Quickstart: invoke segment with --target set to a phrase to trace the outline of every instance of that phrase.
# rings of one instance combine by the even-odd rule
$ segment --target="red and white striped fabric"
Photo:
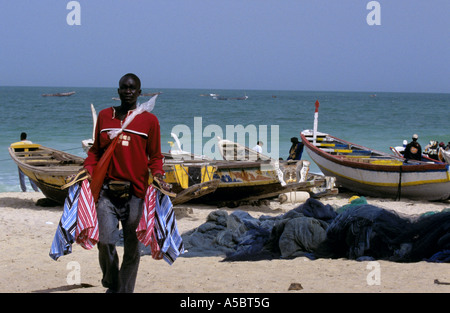
[[[98,222],[96,210],[94,200],[88,180],[83,180],[81,187],[80,195],[78,201],[77,224],[75,236],[76,242],[86,249],[90,249],[95,246],[99,239],[99,235]]]
[[[152,257],[156,259],[160,259],[160,249],[156,239],[155,224],[156,202],[156,189],[150,184],[146,193],[144,204],[143,212],[141,217],[140,222],[136,230],[137,239],[146,246],[151,245],[151,251]]]

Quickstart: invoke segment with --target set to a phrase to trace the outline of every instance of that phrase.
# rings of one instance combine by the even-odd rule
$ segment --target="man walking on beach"
[[[139,242],[135,233],[143,211],[144,198],[148,187],[149,173],[150,168],[153,177],[159,178],[163,189],[170,190],[169,186],[162,180],[164,174],[160,140],[160,125],[156,116],[148,112],[144,112],[137,115],[119,136],[118,142],[114,149],[99,196],[97,206],[97,212],[99,227],[99,240],[98,244],[100,265],[103,274],[102,283],[104,287],[108,288],[107,292],[133,292],[140,260]],[[136,109],[138,97],[141,93],[141,81],[135,74],[128,73],[120,79],[118,92],[121,102],[120,106],[107,108],[99,112],[95,134],[95,140],[84,163],[84,168],[92,175],[97,164],[112,141],[108,135],[108,131],[121,128],[126,117]],[[116,245],[119,239],[119,220],[122,224],[124,240],[124,255],[120,269]]]

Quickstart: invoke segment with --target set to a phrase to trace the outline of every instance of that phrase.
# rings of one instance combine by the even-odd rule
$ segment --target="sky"
[[[0,0],[0,86],[60,86],[83,87],[116,87],[119,77],[131,71],[140,77],[144,88],[182,88],[260,90],[280,90],[422,92],[450,93],[450,0],[378,0],[379,7],[368,6],[370,0],[78,0],[80,11],[68,6],[69,0]],[[80,24],[68,25],[68,14],[74,22],[78,16]],[[375,21],[380,25],[370,25]]]

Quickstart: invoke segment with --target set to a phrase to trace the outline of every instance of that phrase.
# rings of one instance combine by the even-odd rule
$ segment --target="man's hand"
[[[82,168],[75,174],[73,174],[66,177],[66,181],[68,182],[74,179],[75,177],[84,179],[88,179],[90,182],[92,178],[91,176],[87,170],[83,168]]]
[[[158,173],[154,175],[154,178],[160,186],[163,189],[169,192],[170,192],[172,188],[171,184],[166,183],[163,178],[162,174]]]
[[[66,184],[61,187],[63,189],[65,189],[71,186],[76,183],[86,179],[88,179],[89,183],[91,180],[91,176],[87,170],[83,168],[82,168],[75,174],[67,176],[65,179]]]

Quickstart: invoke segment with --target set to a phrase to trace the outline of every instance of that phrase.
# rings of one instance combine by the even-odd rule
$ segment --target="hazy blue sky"
[[[365,18],[371,11],[366,8],[368,0],[79,0],[81,25],[68,25],[66,18],[72,11],[66,8],[68,0],[0,0],[0,85],[43,86],[97,86],[116,87],[119,77],[126,72],[134,72],[140,76],[146,88],[256,89],[291,90],[450,92],[450,0],[379,0],[381,11],[381,25],[369,26]]]

